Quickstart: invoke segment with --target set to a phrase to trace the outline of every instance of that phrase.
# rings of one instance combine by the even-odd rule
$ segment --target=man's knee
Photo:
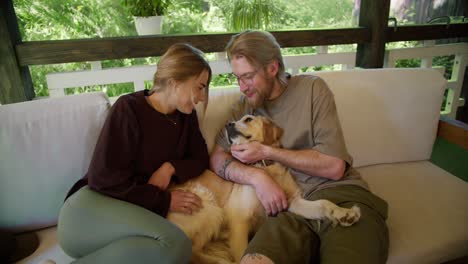
[[[385,263],[387,258],[389,242],[388,231],[385,220],[378,211],[363,204],[359,204],[362,216],[359,222],[350,227],[340,227],[330,228],[321,235],[322,248],[321,246],[321,263],[372,263]],[[347,203],[339,205],[346,207],[352,206],[353,203]]]
[[[254,262],[257,256],[261,255],[266,257],[274,263],[306,263],[317,257],[320,245],[320,241],[318,237],[310,227],[305,219],[299,216],[287,212],[281,213],[276,217],[270,217],[260,228],[250,242],[245,252],[246,257],[250,255],[251,262],[244,263],[264,263],[262,262]]]

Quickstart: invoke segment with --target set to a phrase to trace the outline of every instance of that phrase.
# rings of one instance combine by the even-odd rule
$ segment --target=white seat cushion
[[[63,264],[70,263],[74,260],[72,258],[65,254],[58,244],[57,239],[57,231],[55,226],[50,228],[44,229],[36,232],[40,243],[38,249],[31,255],[15,263],[18,264],[36,264],[49,259],[54,261],[58,264]]]
[[[468,251],[468,230],[467,226],[468,212],[468,183],[458,178],[438,167],[428,161],[413,162],[378,165],[358,168],[362,175],[369,184],[371,190],[389,203],[389,216],[387,221],[390,235],[390,246],[388,263],[396,264],[407,263],[440,263],[466,255]]]

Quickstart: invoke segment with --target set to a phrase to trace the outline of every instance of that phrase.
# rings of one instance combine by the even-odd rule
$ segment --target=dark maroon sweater
[[[157,111],[149,105],[145,99],[148,91],[141,91],[119,97],[112,107],[100,134],[87,174],[72,187],[67,197],[71,195],[85,185],[89,185],[91,189],[106,195],[138,205],[165,217],[168,212],[170,204],[170,193],[147,183],[151,175],[166,161],[170,162],[175,168],[175,173],[171,181],[181,183],[201,174],[209,165],[209,158],[206,144],[199,129],[198,119],[195,110],[189,115],[177,111],[171,115],[167,116]]]

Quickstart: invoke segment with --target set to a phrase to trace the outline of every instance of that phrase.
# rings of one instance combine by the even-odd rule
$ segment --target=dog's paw
[[[328,215],[327,213],[327,217],[331,222],[334,227],[339,224],[340,225],[346,227],[348,227],[358,222],[361,216],[360,208],[356,205],[355,205],[351,208],[346,208],[340,207],[334,204],[333,208],[329,208]]]

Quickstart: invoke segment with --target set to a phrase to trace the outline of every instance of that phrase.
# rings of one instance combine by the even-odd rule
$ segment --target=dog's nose
[[[228,122],[225,126],[226,131],[229,139],[230,140],[238,135],[239,135],[239,133],[236,128],[235,123],[236,122]]]

